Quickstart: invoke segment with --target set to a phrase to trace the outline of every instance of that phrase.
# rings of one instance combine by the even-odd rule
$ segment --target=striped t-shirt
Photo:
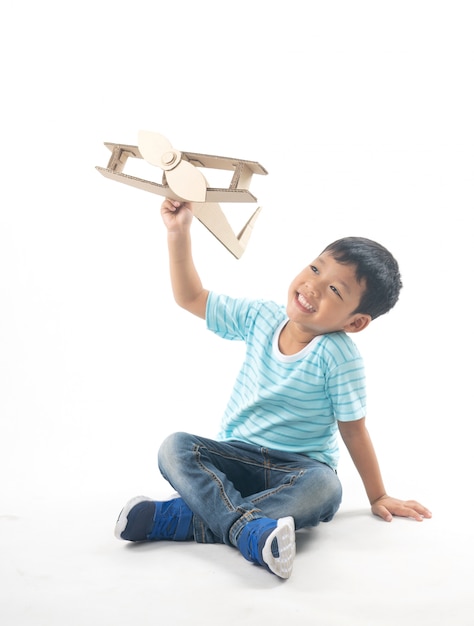
[[[223,417],[218,439],[222,441],[238,440],[272,449],[304,454],[336,469],[339,457],[337,421],[349,421],[361,419],[366,413],[365,376],[363,362],[356,345],[345,332],[336,332],[316,337],[297,354],[284,355],[278,349],[278,337],[287,320],[285,308],[274,302],[232,298],[211,292],[207,302],[206,321],[209,329],[225,339],[246,341],[246,354]]]

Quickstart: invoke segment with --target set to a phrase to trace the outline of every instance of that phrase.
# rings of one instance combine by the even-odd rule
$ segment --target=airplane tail
[[[246,248],[255,222],[262,207],[258,207],[242,229],[238,235],[236,235],[218,203],[211,203],[197,204],[194,205],[194,216],[239,260]]]

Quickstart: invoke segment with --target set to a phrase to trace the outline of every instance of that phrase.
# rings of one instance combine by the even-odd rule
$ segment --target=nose
[[[319,284],[314,280],[310,281],[306,281],[305,287],[307,288],[307,292],[309,296],[317,298],[319,298],[321,294]]]

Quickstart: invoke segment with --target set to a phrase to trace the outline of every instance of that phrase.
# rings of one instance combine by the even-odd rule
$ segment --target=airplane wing
[[[205,203],[193,203],[195,217],[238,259],[242,256],[248,243],[252,230],[261,208],[257,208],[239,234],[236,235],[221,208],[218,202],[235,202],[239,203],[256,202],[256,198],[248,189],[253,174],[267,174],[266,170],[257,162],[187,152],[182,152],[183,157],[196,167],[228,170],[233,172],[232,179],[228,188],[217,188],[207,187]],[[106,147],[112,152],[107,168],[96,166],[97,170],[105,177],[164,197],[179,200],[183,199],[173,192],[167,184],[162,184],[140,178],[122,172],[128,157],[143,158],[137,146],[105,142]]]

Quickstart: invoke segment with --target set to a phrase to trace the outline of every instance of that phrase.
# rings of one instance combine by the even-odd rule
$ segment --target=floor
[[[474,50],[470,2],[325,2],[259,3],[243,0],[231,7],[217,0],[158,2],[151,0],[103,0],[87,6],[46,0],[7,4],[0,24],[2,64],[0,227],[0,619],[2,626],[109,626],[204,623],[345,626],[474,626],[472,591],[474,553],[472,481],[471,320],[474,97],[471,81]],[[241,346],[210,336],[201,322],[175,307],[169,285],[166,242],[157,196],[104,179],[94,168],[108,164],[106,141],[135,145],[139,129],[161,132],[179,149],[258,160],[270,174],[254,178],[251,188],[263,207],[243,257],[238,262],[198,223],[193,224],[194,256],[206,286],[226,293],[286,301],[287,284],[327,243],[349,234],[369,236],[391,248],[401,265],[404,287],[397,307],[356,336],[366,362],[369,404],[367,419],[389,494],[418,500],[433,510],[433,518],[420,523],[398,518],[389,524],[371,516],[361,482],[343,449],[339,471],[345,496],[334,521],[297,534],[297,554],[292,577],[286,582],[249,563],[229,547],[166,543],[134,546],[115,540],[112,530],[121,507],[132,496],[168,497],[170,489],[157,472],[156,453],[161,439],[178,429],[213,437],[242,357]],[[233,205],[222,208],[238,232],[256,207]]]
[[[146,626],[165,620],[176,625],[206,620],[208,624],[238,623],[258,624],[266,620],[279,626],[289,623],[359,626],[444,625],[468,626],[472,624],[472,603],[473,545],[470,521],[446,512],[441,498],[430,492],[429,499],[435,512],[433,518],[420,523],[398,519],[389,524],[374,518],[362,501],[345,503],[332,522],[297,534],[297,555],[291,579],[284,581],[245,561],[236,550],[225,546],[175,543],[130,544],[116,540],[113,534],[114,521],[126,495],[116,488],[102,492],[91,484],[72,489],[59,477],[56,491],[49,485],[26,494],[14,493],[2,498],[0,521],[1,623],[13,626],[115,624],[139,623]],[[162,486],[150,495],[164,497],[171,494]]]

